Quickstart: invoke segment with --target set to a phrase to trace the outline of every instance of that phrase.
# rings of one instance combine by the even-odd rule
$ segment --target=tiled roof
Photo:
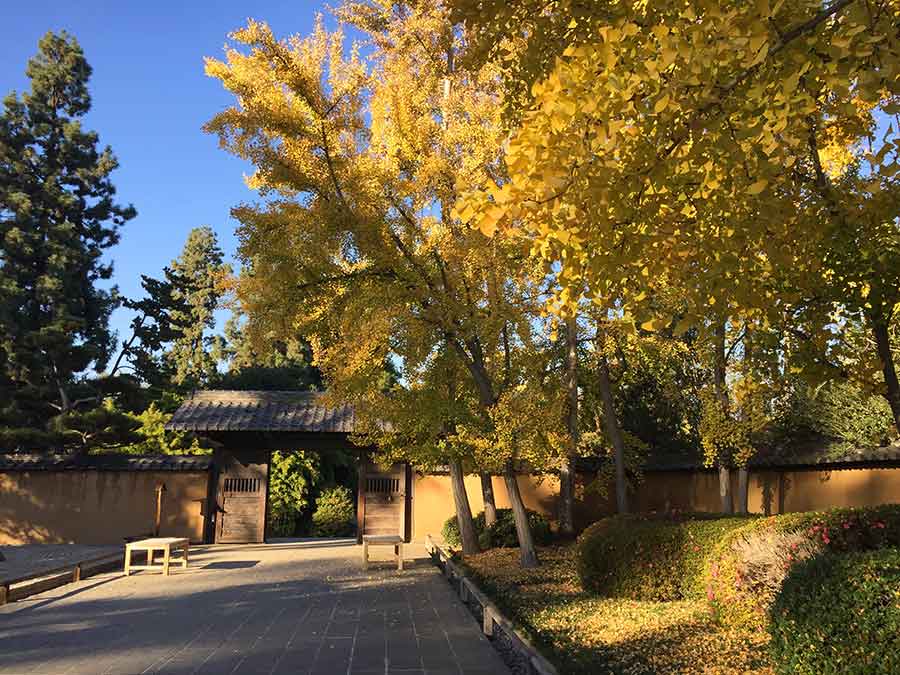
[[[90,470],[113,471],[208,471],[212,461],[211,455],[160,455],[144,456],[116,454],[78,455],[54,454],[20,454],[0,454],[0,471],[79,471]]]
[[[263,432],[274,431],[297,432],[352,433],[354,429],[354,411],[348,404],[333,408],[326,407],[320,403],[323,394],[315,392],[281,391],[243,391],[212,390],[197,392],[183,402],[167,425],[167,429],[199,432],[220,431],[248,431]]]
[[[773,449],[763,448],[749,461],[749,469],[783,469],[809,467],[820,467],[824,470],[828,469],[853,468],[857,466],[889,466],[900,465],[900,443],[896,442],[885,446],[869,448],[840,448],[824,439],[800,443],[790,447]],[[674,455],[658,454],[650,456],[644,469],[650,471],[688,471],[705,469],[702,458],[697,454],[688,454]]]

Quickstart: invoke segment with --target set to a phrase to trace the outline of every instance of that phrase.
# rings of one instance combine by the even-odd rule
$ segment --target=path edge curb
[[[434,564],[438,566],[464,604],[475,614],[472,600],[482,608],[482,632],[490,638],[495,648],[510,666],[527,664],[530,673],[534,675],[559,675],[558,671],[504,614],[497,607],[490,599],[460,567],[446,550],[436,543],[432,535],[425,535],[425,546]],[[497,642],[497,631],[506,639],[501,639],[517,653],[519,658],[510,658],[509,649],[501,649]]]

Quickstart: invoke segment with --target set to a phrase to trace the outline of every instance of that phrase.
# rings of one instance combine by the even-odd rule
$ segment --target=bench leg
[[[147,550],[147,565],[152,566],[154,563],[154,551],[152,548]]]
[[[186,543],[183,550],[183,554],[182,567],[187,569],[189,557],[189,543]]]
[[[170,557],[171,551],[171,547],[164,548],[163,567],[163,572],[164,576],[169,576]]]
[[[398,570],[401,571],[403,570],[403,544],[399,543],[396,548],[397,552],[397,556]]]
[[[363,564],[363,569],[368,571],[368,542],[364,541],[363,544],[362,554]]]
[[[130,547],[126,547],[125,557],[124,572],[126,577],[130,575],[131,562],[131,558],[132,552]]]

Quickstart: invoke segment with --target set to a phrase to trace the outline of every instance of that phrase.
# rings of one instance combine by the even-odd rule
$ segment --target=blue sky
[[[15,89],[21,92],[29,88],[24,73],[27,60],[36,53],[39,38],[49,30],[66,30],[77,37],[93,70],[90,88],[94,107],[85,119],[85,127],[99,132],[101,144],[111,145],[121,164],[113,176],[121,202],[134,204],[139,215],[124,227],[121,243],[109,252],[115,263],[115,282],[127,297],[140,295],[140,274],[158,276],[165,265],[178,254],[190,228],[204,224],[212,225],[229,257],[235,252],[234,222],[228,213],[235,204],[255,199],[242,180],[250,167],[219,149],[215,138],[203,133],[200,128],[213,114],[234,102],[218,82],[204,76],[203,57],[220,57],[229,32],[243,25],[248,17],[266,21],[278,35],[310,32],[322,2],[238,2],[234,0],[211,2],[109,0],[4,2],[4,39],[0,41],[0,97]],[[114,315],[113,326],[125,338],[130,315],[121,309]]]

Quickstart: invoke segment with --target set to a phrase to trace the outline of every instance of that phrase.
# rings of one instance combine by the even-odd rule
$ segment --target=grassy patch
[[[518,565],[518,551],[514,549],[496,549],[465,559],[465,565],[475,580],[563,673],[619,673],[632,675],[656,673],[771,673],[765,634],[745,629],[727,628],[717,623],[704,599],[663,602],[600,597],[583,592],[579,583],[573,545],[540,548],[541,568],[523,571]]]

